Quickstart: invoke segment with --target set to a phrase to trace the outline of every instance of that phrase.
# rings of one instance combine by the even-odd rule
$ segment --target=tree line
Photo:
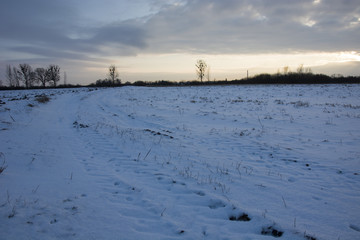
[[[60,80],[60,66],[52,64],[45,68],[41,67],[34,69],[27,63],[22,63],[18,67],[9,65],[6,66],[6,79],[9,87],[18,87],[25,86],[25,88],[30,88],[36,85],[43,87],[46,87],[46,85],[50,85],[55,87]]]
[[[231,85],[254,84],[360,84],[360,77],[348,76],[350,77],[345,77],[339,74],[330,76],[322,74],[313,74],[312,69],[301,64],[296,68],[296,72],[292,72],[289,66],[283,67],[283,72],[279,71],[275,74],[261,74],[250,77],[246,75],[246,78],[227,81],[227,79],[223,80],[213,81],[210,80],[210,71],[207,64],[203,59],[198,59],[195,65],[197,79],[201,81],[188,81],[178,82],[162,80],[153,82],[137,81],[132,84],[128,84],[126,85],[143,86],[184,86],[217,85]],[[206,75],[207,81],[203,81]]]
[[[155,87],[188,86],[206,86],[229,85],[251,85],[278,84],[360,84],[360,76],[350,76],[346,77],[342,76],[328,76],[323,74],[319,74],[305,73],[301,74],[296,72],[293,72],[285,75],[283,74],[260,74],[252,77],[240,79],[230,80],[202,81],[204,82],[196,81],[183,81],[179,82],[163,80],[150,82],[148,81],[137,81],[133,83],[127,83],[124,85],[141,86]]]
[[[281,73],[280,68],[276,74],[261,74],[241,79],[237,79],[228,81],[227,79],[223,80],[213,81],[210,80],[210,68],[205,61],[200,59],[196,62],[195,66],[197,79],[201,81],[187,81],[179,82],[162,80],[153,82],[143,81],[137,81],[133,83],[127,82],[124,85],[119,78],[119,74],[115,65],[111,65],[108,69],[107,78],[98,80],[94,83],[87,86],[92,87],[112,87],[128,85],[141,86],[184,86],[207,85],[247,84],[325,84],[360,83],[360,77],[345,77],[341,75],[335,75],[329,76],[322,74],[313,74],[311,68],[305,68],[303,64],[300,64],[296,70],[296,72],[292,72],[288,66],[284,67]],[[42,87],[46,87],[47,84],[56,88],[57,83],[60,79],[60,67],[57,65],[49,65],[48,68],[36,68],[34,71],[29,64],[19,64],[19,67],[13,67],[7,64],[6,73],[9,88],[18,88],[22,84],[27,88],[35,87],[35,84]],[[81,85],[65,85],[62,87],[81,87]],[[66,73],[64,73],[64,82],[66,82]],[[202,81],[206,77],[207,81]]]
[[[289,66],[284,66],[281,73],[280,68],[276,74],[261,74],[250,77],[248,76],[242,79],[229,80],[210,80],[210,68],[204,60],[198,59],[195,65],[196,74],[198,81],[184,81],[180,82],[163,80],[157,81],[137,81],[133,83],[127,82],[122,84],[120,79],[118,79],[119,74],[115,65],[111,65],[108,69],[108,78],[96,80],[96,82],[88,85],[94,87],[111,87],[128,85],[137,86],[160,86],[158,87],[167,86],[189,86],[212,85],[231,85],[254,84],[342,84],[347,83],[351,84],[355,83],[360,84],[360,77],[345,77],[341,75],[335,75],[329,76],[322,74],[313,74],[311,68],[305,67],[302,63],[296,68],[296,72],[292,72]],[[206,77],[207,81],[203,81]]]

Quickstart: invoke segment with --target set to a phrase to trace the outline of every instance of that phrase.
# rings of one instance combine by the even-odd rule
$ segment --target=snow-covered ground
[[[0,174],[0,239],[274,239],[360,239],[360,85],[328,85],[284,86],[239,86],[152,88],[128,87],[109,89],[73,89],[14,91],[0,91],[0,168],[4,170]],[[38,103],[35,96],[46,93],[52,99],[47,103]]]

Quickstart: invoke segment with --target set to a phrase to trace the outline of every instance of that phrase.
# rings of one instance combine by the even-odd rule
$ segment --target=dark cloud
[[[2,0],[0,10],[0,21],[7,24],[0,24],[1,40],[11,40],[17,43],[22,43],[28,47],[11,49],[18,51],[27,50],[40,45],[42,49],[49,48],[49,54],[53,54],[55,48],[59,53],[59,57],[75,56],[82,57],[88,54],[109,54],[108,50],[103,50],[112,47],[115,55],[132,55],[142,51],[166,53],[172,52],[221,53],[254,53],[300,51],[319,51],[360,50],[357,39],[360,39],[360,8],[358,2],[354,0],[339,1],[335,0],[325,0],[317,1],[309,0],[299,1],[277,0],[270,1],[264,0],[251,1],[247,0],[207,0],[170,1],[156,0],[149,1],[157,11],[146,17],[123,21],[119,20],[114,16],[114,20],[102,25],[91,25],[95,20],[89,23],[79,15],[79,8],[87,8],[86,2],[61,1],[35,0],[31,1],[17,0]],[[45,50],[38,54],[48,55]],[[94,16],[94,19],[101,18],[101,16]]]
[[[113,23],[94,30],[95,36],[87,40],[91,44],[103,44],[110,43],[121,44],[121,45],[133,47],[141,49],[146,47],[146,33],[142,26],[135,21],[125,21],[127,22]]]
[[[134,21],[116,22],[111,22],[100,27],[87,22],[78,15],[77,7],[82,7],[86,8],[86,5],[76,5],[71,1],[56,1],[38,0],[30,1],[10,0],[5,0],[0,3],[0,21],[7,24],[0,24],[0,42],[13,43],[8,45],[8,50],[19,52],[30,53],[46,57],[53,57],[57,54],[58,58],[75,58],[84,59],[87,55],[96,54],[100,55],[105,54],[109,54],[108,50],[103,50],[109,47],[113,47],[112,53],[120,55],[134,55],[136,49],[140,49],[146,47],[145,38],[145,32]]]
[[[0,20],[2,24],[0,26],[1,33],[1,38],[6,38],[20,41],[38,41],[44,39],[50,38],[50,40],[54,40],[53,36],[65,33],[76,27],[77,16],[70,5],[63,4],[59,1],[53,1],[35,0],[31,1],[17,0],[3,0],[0,4]]]
[[[250,1],[224,0],[220,1],[212,0],[207,1],[195,0],[188,0],[186,4],[170,7],[153,16],[148,22],[146,27],[152,34],[149,45],[159,51],[182,51],[216,53],[248,53],[271,52],[304,51],[321,51],[360,50],[358,42],[360,35],[360,6],[357,1],[330,1],[322,0],[317,3],[311,0],[299,1],[278,0],[268,1],[264,0]]]
[[[81,59],[85,60],[89,58],[85,55],[80,53],[64,51],[62,50],[52,49],[39,47],[27,46],[23,46],[19,47],[14,47],[10,49],[13,50],[17,52],[22,52],[32,54],[40,57],[45,56],[48,58],[73,59]]]

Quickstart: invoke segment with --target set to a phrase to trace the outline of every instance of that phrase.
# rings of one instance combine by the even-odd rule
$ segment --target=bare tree
[[[20,71],[21,76],[26,88],[27,88],[31,87],[35,77],[31,67],[29,64],[24,63],[19,65]]]
[[[47,74],[46,73],[47,77],[47,78],[49,82],[52,82],[53,86],[56,87],[56,84],[59,80],[60,82],[60,67],[57,65],[49,65],[48,69],[46,70]]]
[[[304,65],[302,64],[301,63],[297,69],[297,73],[301,74],[304,73]]]
[[[312,69],[310,67],[306,67],[308,68],[305,68],[305,73],[310,74],[312,74]]]
[[[19,87],[20,86],[20,82],[22,78],[22,75],[20,70],[15,67],[13,67],[13,73],[12,71],[14,84],[15,87]]]
[[[198,60],[196,65],[194,66],[196,66],[196,70],[197,76],[200,80],[202,82],[205,75],[205,73],[207,66],[206,62],[203,60]]]
[[[13,71],[12,67],[9,65],[7,65],[6,68],[6,76],[9,87],[14,87],[15,85],[15,83]]]
[[[36,68],[35,71],[36,77],[35,77],[37,82],[41,84],[42,87],[45,87],[46,86],[46,82],[48,82],[47,74],[47,70],[43,68]]]
[[[22,74],[20,70],[15,67],[10,67],[12,66],[8,65],[6,67],[6,74],[7,82],[9,87],[18,87],[20,86],[20,82],[22,77]]]
[[[109,68],[109,72],[108,74],[113,84],[115,84],[115,80],[119,80],[120,81],[118,78],[119,75],[117,69],[115,65],[111,65]]]

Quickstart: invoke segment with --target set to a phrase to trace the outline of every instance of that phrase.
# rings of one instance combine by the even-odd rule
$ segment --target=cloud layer
[[[156,52],[160,53],[179,52],[212,53],[244,53],[302,51],[343,51],[348,50],[359,51],[360,27],[360,6],[357,0],[338,1],[334,0],[311,0],[297,1],[275,0],[271,1],[261,0],[254,1],[246,0],[206,0],[172,1],[172,4],[166,4],[162,1],[151,1],[151,5],[158,11],[152,14],[149,7],[149,15],[123,21],[115,14],[112,19],[106,18],[108,22],[98,26],[88,25],[85,18],[80,15],[78,9],[88,7],[90,12],[94,12],[93,23],[101,22],[102,16],[95,15],[97,10],[87,6],[86,1],[81,1],[74,6],[73,1],[51,1],[37,0],[33,1],[19,0],[6,0],[1,3],[0,21],[7,24],[1,24],[0,29],[1,35],[0,40],[10,40],[18,46],[8,46],[14,51],[34,53],[46,56],[46,50],[50,49],[49,54],[66,58],[66,52],[70,58],[84,56],[90,53],[97,54],[109,54],[106,49],[113,48],[114,54],[123,55],[135,54],[141,52]],[[111,1],[104,1],[103,12],[111,6]],[[128,7],[124,3],[123,8]]]
[[[300,1],[290,1],[280,0],[268,1],[264,0],[252,1],[224,0],[220,1],[214,0],[204,1],[195,0],[185,2],[181,5],[170,7],[154,15],[145,25],[152,34],[149,41],[156,51],[184,51],[222,53],[252,53],[302,51],[335,51],[352,50],[359,51],[360,46],[357,40],[360,36],[360,6],[357,1],[336,1],[331,0],[315,1],[308,0]]]

